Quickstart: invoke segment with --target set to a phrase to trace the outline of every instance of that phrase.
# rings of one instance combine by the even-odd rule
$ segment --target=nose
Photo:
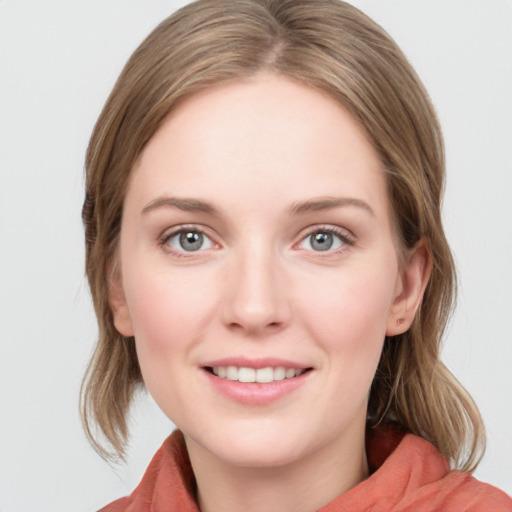
[[[226,283],[223,308],[223,321],[230,330],[237,330],[246,334],[255,336],[273,333],[281,330],[288,324],[290,317],[290,307],[288,299],[286,280],[277,256],[271,254],[271,250],[253,247],[234,256],[230,263],[229,276]]]

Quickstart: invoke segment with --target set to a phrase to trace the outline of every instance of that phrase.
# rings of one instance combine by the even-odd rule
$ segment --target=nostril
[[[247,321],[245,322],[230,322],[229,325],[230,328],[235,330],[239,329],[244,330],[264,330],[270,328],[274,329],[279,328],[283,323],[278,321],[270,322],[266,323],[265,321]]]
[[[244,330],[243,326],[240,324],[236,322],[233,322],[229,324],[229,328],[233,329],[234,330]]]

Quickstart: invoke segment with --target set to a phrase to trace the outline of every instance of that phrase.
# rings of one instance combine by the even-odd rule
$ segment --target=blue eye
[[[209,249],[213,246],[212,240],[202,232],[197,230],[190,229],[188,230],[181,230],[170,235],[165,241],[166,244],[170,246],[174,250],[180,252],[184,251],[187,252],[194,252]]]
[[[346,242],[342,236],[327,230],[320,230],[310,234],[305,238],[303,240],[301,244],[303,249],[311,250],[317,252],[324,252],[338,249],[343,246]]]

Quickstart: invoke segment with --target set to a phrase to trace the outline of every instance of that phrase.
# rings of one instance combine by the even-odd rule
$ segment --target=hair
[[[386,177],[397,233],[399,253],[425,239],[432,261],[432,272],[420,306],[409,331],[385,340],[382,355],[370,392],[367,427],[392,423],[433,443],[453,466],[471,472],[482,457],[485,441],[482,419],[471,397],[440,360],[441,341],[455,302],[456,278],[454,264],[441,223],[441,205],[445,175],[444,148],[439,122],[426,90],[398,46],[383,29],[353,6],[337,0],[198,0],[181,9],[158,25],[130,57],[117,81],[93,130],[86,156],[86,195],[83,207],[86,247],[86,270],[99,326],[99,339],[86,372],[81,391],[81,413],[86,434],[97,451],[105,458],[123,458],[128,432],[127,418],[133,394],[143,383],[133,338],[126,338],[116,331],[109,302],[109,288],[116,262],[125,193],[134,162],[167,115],[181,100],[209,87],[266,71],[297,80],[333,97],[358,120],[379,154]]]

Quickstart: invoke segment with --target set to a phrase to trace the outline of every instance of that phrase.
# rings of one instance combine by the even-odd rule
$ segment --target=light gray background
[[[91,511],[133,489],[150,459],[172,427],[149,399],[139,400],[132,419],[133,431],[127,466],[110,467],[93,452],[82,434],[77,408],[79,384],[95,338],[96,326],[83,273],[83,243],[80,217],[84,152],[93,124],[125,60],[151,28],[184,2],[156,0],[0,0],[0,429],[0,512]],[[489,439],[486,457],[475,474],[512,494],[511,392],[512,388],[512,198],[512,2],[508,0],[360,0],[353,2],[383,25],[403,48],[429,89],[442,121],[447,142],[448,182],[444,214],[449,237],[459,266],[461,284],[459,307],[451,327],[444,355],[449,366],[473,394],[486,420]]]

